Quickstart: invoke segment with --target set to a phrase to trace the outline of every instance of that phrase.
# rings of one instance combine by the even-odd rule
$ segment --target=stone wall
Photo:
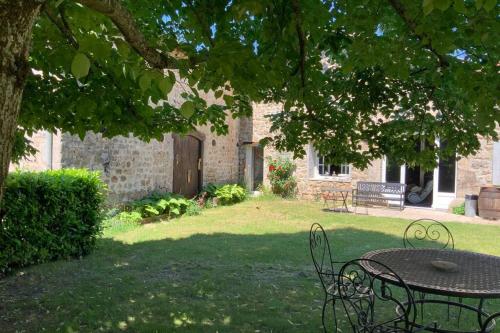
[[[210,131],[206,125],[197,129],[205,135],[203,151],[203,184],[212,183],[238,183],[238,176],[239,150],[238,146],[239,120],[228,117],[227,122],[229,126],[229,133],[224,136],[218,136]]]
[[[492,184],[493,164],[493,141],[482,138],[480,139],[481,145],[481,149],[474,155],[459,160],[457,164],[457,198],[462,199],[465,194],[479,194],[480,187],[490,185]],[[498,133],[500,134],[500,129],[497,129]]]
[[[83,141],[77,137],[64,133],[51,136],[52,144],[47,133],[38,131],[31,139],[38,150],[37,154],[23,161],[18,165],[12,165],[11,169],[19,168],[31,170],[41,170],[62,168],[86,168],[101,172],[103,181],[107,184],[109,189],[108,198],[109,202],[121,202],[136,199],[155,191],[171,191],[173,183],[173,168],[174,154],[173,139],[171,134],[166,134],[163,141],[152,140],[148,143],[131,136],[120,136],[110,139],[104,138],[99,134],[88,132]],[[228,115],[227,122],[230,132],[224,136],[218,136],[210,131],[210,125],[198,127],[197,131],[203,134],[205,138],[203,145],[203,184],[211,183],[234,183],[238,181],[239,150],[238,146],[240,123]],[[169,96],[169,102],[180,107],[183,101],[181,94],[184,90],[178,83]],[[202,96],[209,105],[216,103],[223,104],[221,99],[216,99],[211,92]]]
[[[380,160],[373,161],[371,166],[364,170],[355,169],[351,167],[351,175],[347,177],[318,178],[313,176],[312,167],[310,159],[315,158],[309,155],[313,152],[306,148],[307,155],[303,158],[294,160],[296,167],[295,175],[298,183],[298,194],[301,198],[310,199],[315,199],[319,197],[322,192],[333,189],[352,189],[355,185],[357,181],[380,181],[382,164]],[[281,106],[274,104],[254,104],[254,108],[253,121],[252,125],[253,129],[252,141],[257,142],[263,138],[270,135],[269,129],[271,125],[270,120],[265,116],[281,111]],[[265,158],[269,157],[276,158],[280,157],[293,159],[292,154],[285,152],[278,152],[271,145],[264,148],[264,154]],[[264,183],[269,186],[269,182],[267,178],[268,168],[268,164],[265,160],[264,169]],[[240,165],[245,164],[240,161]]]
[[[310,158],[308,149],[305,149],[308,153],[305,158],[295,160],[297,168],[295,174],[297,178],[299,195],[304,198],[318,198],[318,194],[329,189],[338,188],[342,188],[349,189],[354,187],[358,181],[381,181],[382,177],[382,160],[378,160],[372,161],[371,165],[365,170],[361,170],[351,167],[351,173],[350,177],[335,177],[330,179],[318,178],[313,177],[311,167]],[[463,198],[465,194],[478,194],[481,186],[489,185],[492,183],[493,157],[493,141],[481,138],[481,148],[475,155],[460,159],[457,164],[457,198]],[[253,133],[251,141],[256,142],[269,135],[270,121],[265,116],[276,112],[280,112],[282,106],[274,104],[255,104],[253,118],[252,127]],[[264,153],[265,157],[286,157],[291,158],[291,154],[278,152],[272,147],[265,147]],[[264,178],[265,184],[269,185],[267,178],[268,163],[265,161]],[[240,156],[240,165],[244,165],[244,154]],[[500,127],[497,131],[500,133]]]
[[[166,135],[163,141],[152,140],[149,144],[131,136],[127,137],[119,136],[111,139],[103,138],[100,134],[88,133],[82,142],[78,137],[63,133],[61,156],[61,167],[66,168],[85,168],[100,171],[104,182],[108,185],[110,202],[128,201],[142,197],[154,191],[168,191],[172,189],[173,151],[173,141],[171,135]]]

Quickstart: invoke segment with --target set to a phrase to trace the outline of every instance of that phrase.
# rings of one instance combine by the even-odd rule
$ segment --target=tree
[[[297,157],[304,154],[304,145],[309,142],[332,162],[350,162],[364,168],[374,159],[389,154],[398,160],[432,166],[439,155],[469,155],[479,148],[478,135],[493,137],[500,118],[498,108],[498,8],[496,0],[377,0],[177,0],[164,1],[100,0],[0,0],[0,165],[0,184],[4,182],[16,136],[39,129],[53,130],[57,128],[82,136],[88,129],[109,136],[132,133],[142,139],[161,138],[165,132],[186,132],[197,125],[210,123],[214,132],[226,133],[225,117],[230,113],[235,117],[251,114],[251,101],[282,103],[283,111],[272,116],[274,133],[268,139],[280,149],[293,151]],[[166,102],[155,108],[150,104],[166,98],[175,81],[185,85],[184,103],[179,109]],[[423,152],[415,153],[415,144],[423,140],[432,143],[437,136],[448,142],[444,151],[431,144]],[[208,105],[198,94],[211,89],[226,105]]]

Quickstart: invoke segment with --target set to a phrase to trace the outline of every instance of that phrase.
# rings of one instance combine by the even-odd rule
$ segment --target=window
[[[318,160],[317,165],[318,169],[318,175],[321,176],[345,176],[350,175],[350,165],[348,164],[342,164],[338,165],[328,164],[325,162],[325,158],[322,156],[318,156]]]
[[[449,157],[445,158],[440,158],[438,167],[439,171],[438,192],[451,193],[455,193],[455,185],[456,161],[455,157]],[[440,149],[445,150],[447,144],[443,140],[440,144]]]
[[[391,182],[398,183],[401,181],[401,166],[392,158],[388,156],[387,158],[386,156],[386,177],[385,181],[387,182]]]

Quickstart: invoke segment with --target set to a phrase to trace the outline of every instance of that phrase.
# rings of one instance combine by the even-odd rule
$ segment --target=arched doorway
[[[203,165],[202,161],[203,143],[203,138],[199,135],[191,134],[185,136],[175,135],[173,136],[174,142],[174,155],[173,178],[173,192],[191,198],[197,195],[201,189],[202,183],[202,169]]]

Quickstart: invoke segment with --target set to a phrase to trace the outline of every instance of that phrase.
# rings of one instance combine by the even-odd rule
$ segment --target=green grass
[[[266,197],[250,200],[238,205],[205,210],[202,215],[137,227],[114,227],[106,230],[94,253],[79,260],[59,261],[40,265],[18,271],[0,281],[0,332],[123,332],[321,332],[321,304],[322,292],[309,255],[308,232],[312,222],[319,222],[327,228],[335,258],[341,260],[359,257],[368,250],[402,246],[402,232],[409,221],[323,212],[319,203],[282,200]],[[454,223],[447,223],[455,237],[457,248],[496,255],[500,255],[499,227]],[[491,308],[500,308],[499,302],[487,304]]]

